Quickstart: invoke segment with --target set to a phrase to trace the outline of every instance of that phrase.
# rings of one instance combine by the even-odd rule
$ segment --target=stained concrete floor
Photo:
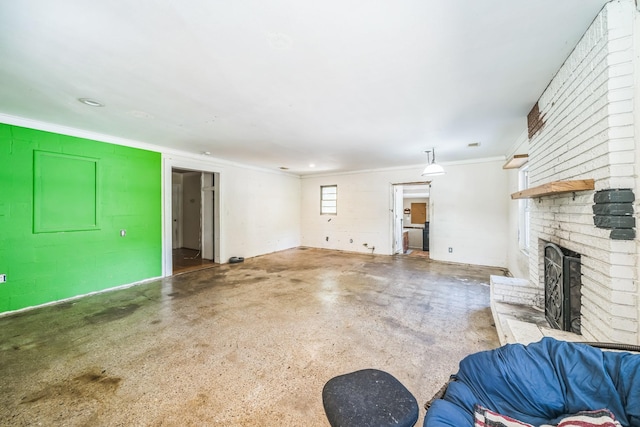
[[[383,369],[398,378],[416,397],[420,406],[439,389],[466,354],[499,346],[489,306],[489,274],[503,274],[499,269],[446,264],[413,257],[364,255],[300,248],[249,259],[242,264],[224,265],[0,318],[0,425],[131,426],[328,426],[322,406],[321,391],[325,382],[333,376],[364,368]],[[421,408],[419,427],[425,414]]]

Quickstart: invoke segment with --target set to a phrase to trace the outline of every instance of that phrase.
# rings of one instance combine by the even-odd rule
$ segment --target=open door
[[[172,274],[206,267],[219,262],[220,257],[218,252],[219,244],[219,195],[217,189],[219,178],[219,173],[177,168],[171,168],[171,232],[170,236],[172,261],[170,270]]]
[[[181,228],[182,220],[182,184],[180,179],[174,179],[172,183],[172,249],[174,250],[182,247],[182,226]]]
[[[216,212],[214,205],[215,188],[214,175],[213,173],[202,172],[202,197],[203,205],[201,222],[202,224],[202,258],[213,261],[215,252],[214,247],[215,230],[214,227],[214,219]]]
[[[393,207],[394,237],[393,254],[400,254],[404,253],[403,244],[403,185],[393,185]]]

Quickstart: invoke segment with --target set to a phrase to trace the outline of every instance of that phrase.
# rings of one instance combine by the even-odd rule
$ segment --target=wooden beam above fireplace
[[[514,199],[532,198],[580,191],[595,190],[595,183],[594,179],[585,179],[583,180],[555,181],[511,194],[511,198]]]

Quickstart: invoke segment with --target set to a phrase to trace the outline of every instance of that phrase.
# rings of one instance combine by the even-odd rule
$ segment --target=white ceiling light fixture
[[[105,105],[104,104],[96,100],[88,98],[78,98],[78,101],[86,105],[94,107],[102,107]]]
[[[444,175],[445,171],[441,165],[436,164],[435,159],[435,149],[424,151],[427,155],[427,165],[423,171],[422,176],[435,176]],[[431,159],[430,153],[433,154]]]

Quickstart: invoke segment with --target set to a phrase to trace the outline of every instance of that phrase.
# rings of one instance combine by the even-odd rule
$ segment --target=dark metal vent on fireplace
[[[551,243],[546,243],[544,247],[544,269],[545,299],[545,316],[551,327],[580,334],[581,330],[581,262],[579,254]]]

